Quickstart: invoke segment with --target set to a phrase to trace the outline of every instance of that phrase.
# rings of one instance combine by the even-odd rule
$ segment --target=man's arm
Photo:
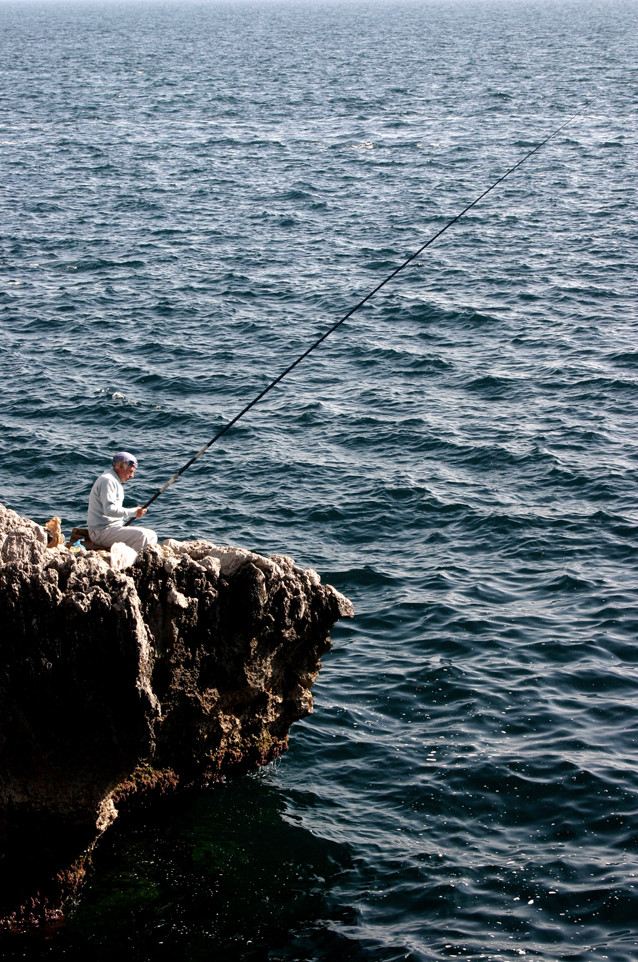
[[[122,502],[121,488],[114,478],[106,477],[102,488],[99,493],[104,515],[110,520],[125,520],[137,516],[138,507],[130,508],[124,508]]]

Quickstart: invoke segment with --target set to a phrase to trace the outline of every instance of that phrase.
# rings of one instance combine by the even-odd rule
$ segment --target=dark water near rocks
[[[260,389],[391,270],[533,146],[573,114],[585,111],[346,324],[157,502],[150,516],[161,537],[196,537],[294,556],[355,601],[357,620],[338,626],[316,690],[316,714],[293,728],[288,757],[258,774],[119,824],[96,853],[96,870],[63,930],[2,943],[4,958],[248,960],[630,960],[638,951],[638,607],[638,458],[637,187],[638,6],[620,2],[254,3],[243,4],[0,4],[0,92],[2,293],[1,502],[42,522],[58,512],[66,531],[83,520],[90,485],[114,448],[133,448],[142,461],[129,498],[145,500]]]

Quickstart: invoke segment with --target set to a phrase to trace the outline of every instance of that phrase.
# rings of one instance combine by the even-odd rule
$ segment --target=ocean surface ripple
[[[128,497],[143,502],[276,375],[400,263],[553,130],[572,122],[350,319],[155,503],[149,517],[161,537],[198,538],[291,555],[354,600],[356,620],[338,626],[315,691],[315,715],[294,726],[288,756],[257,774],[120,822],[96,850],[93,875],[61,929],[1,942],[5,959],[343,960],[381,962],[463,959],[627,962],[638,957],[638,622],[636,556],[638,545],[638,176],[638,9],[632,1],[434,2],[37,3],[0,3],[1,290],[1,502],[41,522],[58,513],[66,531],[83,520],[90,485],[115,448],[133,448],[142,463]]]

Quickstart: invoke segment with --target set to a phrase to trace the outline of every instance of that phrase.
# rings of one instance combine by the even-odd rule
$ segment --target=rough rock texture
[[[336,619],[353,615],[351,603],[310,570],[302,571],[288,558],[276,555],[268,559],[237,548],[221,548],[204,541],[172,542],[146,550],[127,571],[114,571],[107,558],[91,553],[75,554],[64,546],[48,548],[46,529],[0,506],[0,919],[14,924],[54,915],[82,876],[91,846],[124,805],[149,793],[189,784],[206,784],[230,772],[249,770],[276,757],[285,749],[290,723],[312,712],[311,687],[319,671],[321,655],[330,648],[329,630]]]

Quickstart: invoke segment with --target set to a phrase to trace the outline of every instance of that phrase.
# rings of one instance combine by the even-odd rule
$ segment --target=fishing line
[[[493,190],[582,113],[578,111],[526,154],[488,187],[459,213],[451,219],[440,229],[397,267],[382,281],[318,338],[300,355],[274,379],[234,417],[229,421],[159,489],[151,497],[142,507],[147,508],[174,483],[215,443],[225,434],[278,384],[349,318],[422,253]],[[124,525],[128,526],[134,519],[130,519]]]

